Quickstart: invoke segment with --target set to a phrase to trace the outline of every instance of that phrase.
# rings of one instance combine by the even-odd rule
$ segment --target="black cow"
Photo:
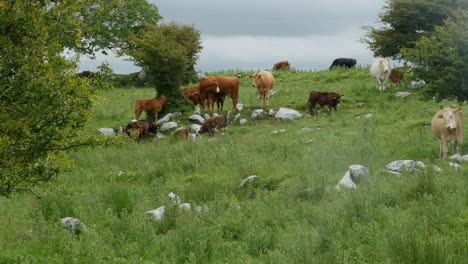
[[[338,58],[336,59],[335,59],[329,69],[331,69],[334,67],[344,67],[351,68],[355,66],[357,62],[356,59],[348,58]]]
[[[148,137],[149,133],[157,134],[157,126],[154,124],[146,120],[140,120],[138,121],[133,121],[127,125],[127,126],[124,130],[125,133],[130,136],[131,135],[131,131],[135,131],[135,132],[138,136],[139,139],[144,139]]]

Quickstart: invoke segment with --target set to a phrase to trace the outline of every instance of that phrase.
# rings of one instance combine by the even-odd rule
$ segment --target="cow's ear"
[[[456,108],[458,109],[453,110],[453,113],[457,113],[462,112],[462,111],[461,107]]]

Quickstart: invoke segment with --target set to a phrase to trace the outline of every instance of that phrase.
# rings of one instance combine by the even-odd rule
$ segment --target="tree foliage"
[[[456,97],[459,101],[468,100],[468,11],[461,11],[452,18],[447,19],[443,26],[438,26],[433,33],[420,39],[412,49],[403,49],[403,55],[415,64],[414,71],[416,76],[426,81],[428,85],[426,92],[428,96],[435,96],[439,99]]]
[[[401,48],[413,48],[418,40],[434,31],[435,27],[442,24],[447,18],[459,9],[468,8],[468,1],[464,0],[387,0],[382,12],[379,16],[380,22],[384,25],[380,28],[368,27],[368,32],[363,40],[370,48],[376,56],[392,57],[396,59],[402,59],[401,52]]]
[[[19,185],[25,186],[53,179],[63,166],[60,151],[82,143],[77,137],[80,128],[89,115],[90,99],[89,86],[87,82],[75,77],[75,62],[64,59],[62,55],[63,47],[61,42],[64,25],[70,26],[77,22],[73,14],[77,5],[73,4],[63,9],[61,5],[48,9],[33,1],[9,1],[1,7],[0,22],[0,93],[0,194],[7,195]]]
[[[127,52],[135,60],[137,65],[141,66],[147,74],[151,75],[158,95],[164,95],[168,97],[168,103],[165,109],[166,111],[190,109],[192,105],[185,100],[179,88],[183,84],[190,80],[195,73],[194,66],[198,57],[197,55],[202,49],[201,45],[200,34],[193,26],[178,25],[174,23],[166,24],[152,25],[142,30],[137,34],[133,34],[130,39],[131,48]]]

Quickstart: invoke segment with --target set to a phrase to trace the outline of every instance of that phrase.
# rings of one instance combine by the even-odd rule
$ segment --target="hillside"
[[[454,101],[437,102],[424,100],[420,91],[411,91],[410,97],[398,98],[393,95],[398,91],[409,91],[403,87],[389,87],[382,93],[377,91],[368,69],[309,72],[275,72],[277,95],[270,98],[271,108],[288,107],[302,112],[304,117],[288,123],[266,118],[255,120],[250,119],[251,110],[258,108],[257,98],[247,72],[242,73],[239,101],[245,105],[241,113],[248,121],[247,125],[230,124],[224,135],[206,136],[195,141],[178,140],[171,137],[139,143],[126,139],[119,140],[115,145],[81,149],[66,153],[74,165],[52,186],[43,186],[36,191],[49,191],[41,200],[28,193],[16,193],[12,199],[0,198],[0,263],[302,263],[462,263],[468,259],[468,183],[467,170],[455,170],[438,158],[439,146],[430,129],[431,118],[441,106],[456,106]],[[94,110],[94,117],[85,126],[86,131],[94,132],[97,128],[125,126],[133,117],[134,100],[153,97],[155,92],[153,88],[115,87],[99,93]],[[307,101],[310,91],[335,91],[345,96],[336,113],[322,112],[312,118],[307,115]],[[360,183],[355,190],[336,191],[335,186],[352,164],[360,164],[369,169],[368,180]],[[403,159],[423,161],[428,167],[420,172],[406,173],[399,177],[386,172],[385,167],[390,162]],[[62,229],[60,219],[67,216],[77,217],[86,225],[87,231],[77,236]],[[172,206],[167,196],[172,191],[184,202],[191,204],[192,210],[182,211]],[[164,205],[166,209],[164,220],[158,224],[144,213]],[[256,179],[245,187],[238,187],[250,175],[257,175]],[[444,171],[435,173],[430,164],[438,165]],[[186,112],[178,121],[189,125]],[[232,109],[231,99],[227,98],[224,108]],[[231,75],[237,72],[215,73]],[[361,118],[371,112],[371,118]],[[285,132],[272,134],[283,128]],[[204,209],[197,213],[196,206]]]

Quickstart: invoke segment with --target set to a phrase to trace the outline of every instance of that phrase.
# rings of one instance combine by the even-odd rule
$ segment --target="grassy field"
[[[441,106],[455,106],[456,102],[423,101],[419,90],[406,98],[398,98],[393,95],[406,87],[389,87],[382,93],[377,91],[367,69],[308,72],[275,72],[277,95],[270,99],[271,108],[288,107],[304,113],[304,117],[288,123],[266,118],[250,120],[251,111],[259,106],[247,72],[242,75],[239,101],[246,106],[241,113],[248,121],[247,125],[230,124],[224,135],[206,136],[195,141],[178,140],[171,137],[139,143],[124,138],[116,145],[75,150],[67,154],[74,164],[73,168],[62,175],[53,186],[42,186],[36,190],[48,192],[41,200],[28,193],[18,193],[12,199],[0,198],[0,263],[465,263],[468,258],[468,169],[456,171],[438,157],[438,144],[430,130],[430,119]],[[84,128],[92,133],[98,128],[125,126],[133,117],[134,99],[154,97],[154,89],[116,87],[100,93],[94,108],[94,116]],[[330,114],[323,112],[311,119],[307,114],[308,94],[312,91],[335,91],[345,95],[338,111]],[[385,164],[402,159],[412,159],[439,166],[444,171],[437,173],[430,168],[417,173],[408,173],[398,177],[385,172]],[[336,191],[334,187],[351,164],[361,164],[369,169],[368,179],[352,191]],[[60,219],[67,216],[78,217],[87,227],[87,232],[76,235],[62,229]],[[166,196],[173,191],[183,202],[208,207],[207,212],[181,211],[171,205]],[[166,205],[165,219],[160,223],[150,220],[144,212]],[[257,179],[243,189],[239,187],[240,181],[251,175],[258,175]],[[182,124],[189,124],[186,113],[178,119]],[[232,108],[231,99],[226,98],[225,110]],[[356,118],[371,113],[372,118]],[[237,72],[216,73],[231,76]],[[284,133],[270,133],[285,128]]]

